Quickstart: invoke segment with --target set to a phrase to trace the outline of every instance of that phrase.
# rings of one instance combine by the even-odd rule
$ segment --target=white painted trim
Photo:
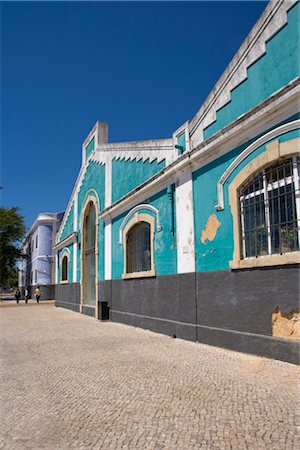
[[[77,253],[78,243],[76,242],[74,243],[73,244],[73,283],[76,283],[77,281]]]
[[[76,233],[78,230],[78,195],[76,195],[74,199],[74,206],[73,223],[73,229]]]
[[[82,217],[82,210],[85,209],[91,196],[95,196],[97,203],[96,213],[98,212],[97,216],[99,215],[100,207],[100,202],[98,194],[95,189],[89,189],[86,194],[82,203],[82,205],[84,205],[81,210],[81,215]],[[83,223],[82,222],[83,218],[81,217],[81,231]]]
[[[177,246],[177,273],[187,273],[195,271],[195,253],[194,230],[194,213],[193,190],[193,185],[192,172],[190,171],[181,175],[175,188],[176,198],[176,224]]]
[[[300,119],[294,120],[296,121],[289,122],[274,129],[265,134],[259,138],[247,147],[243,152],[239,154],[236,158],[225,171],[222,175],[218,181],[217,185],[218,195],[218,204],[214,207],[219,211],[224,209],[224,194],[223,187],[225,183],[230,176],[237,167],[252,153],[258,148],[266,143],[282,134],[298,129],[300,126]]]
[[[55,283],[57,286],[58,282],[58,255],[56,252],[55,257]]]
[[[84,201],[82,205],[80,221],[80,226],[82,237],[80,256],[80,308],[80,313],[82,313],[84,306],[93,307],[95,308],[95,318],[98,318],[99,310],[98,302],[99,298],[98,292],[99,284],[99,273],[98,275],[99,267],[98,261],[99,259],[99,212],[101,207],[98,195],[96,191],[91,188],[87,193],[85,197]],[[95,306],[91,305],[87,305],[83,302],[84,292],[84,287],[83,285],[84,281],[83,276],[84,270],[83,264],[84,240],[85,234],[84,225],[84,221],[86,214],[87,207],[90,201],[94,204],[96,217],[95,222],[95,262]]]
[[[52,255],[41,255],[33,259],[30,259],[30,262],[23,267],[25,267],[33,263],[38,260],[44,260],[42,259],[46,260],[44,259],[51,261],[52,259]]]
[[[183,124],[172,133],[172,137],[174,142],[174,146],[175,158],[177,158],[178,157],[177,150],[175,147],[176,144],[177,146],[177,138],[183,133],[185,133],[186,150],[184,151],[189,151],[190,149],[189,129],[189,121],[187,121]]]
[[[68,247],[64,247],[61,252],[60,256],[59,256],[60,274],[61,275],[60,278],[59,283],[62,284],[68,284],[70,281],[70,259],[71,253]],[[67,280],[63,280],[61,279],[62,275],[62,261],[65,256],[66,256],[68,261],[67,270],[68,270],[67,275]]]
[[[160,232],[162,228],[161,226],[160,219],[160,213],[158,209],[151,205],[147,204],[140,204],[135,207],[129,211],[125,218],[123,220],[119,230],[119,244],[122,245],[123,241],[123,230],[131,215],[135,214],[138,210],[144,209],[148,210],[156,214],[157,219],[156,224],[156,232]]]
[[[134,205],[155,194],[169,185],[176,182],[179,175],[190,170],[195,171],[220,157],[234,149],[243,142],[247,142],[252,136],[256,136],[265,132],[266,128],[270,128],[272,125],[284,120],[296,113],[299,108],[300,78],[298,78],[292,82],[292,87],[286,86],[273,96],[265,101],[260,105],[256,106],[243,117],[238,119],[208,141],[202,143],[196,148],[185,153],[162,171],[155,175],[151,178],[134,189],[101,213],[100,217],[104,219],[109,216],[113,218],[132,208]]]
[[[112,159],[108,154],[107,156],[105,166],[105,208],[109,207],[112,203]]]
[[[112,223],[109,217],[105,223],[105,280],[111,280],[112,278]]]
[[[54,246],[53,247],[53,251],[57,252],[58,251],[67,245],[69,245],[75,242],[77,242],[77,232],[74,232],[71,234]]]

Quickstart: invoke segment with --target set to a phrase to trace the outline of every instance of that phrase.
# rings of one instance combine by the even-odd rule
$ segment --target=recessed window
[[[62,274],[61,279],[64,283],[64,281],[68,281],[68,264],[69,260],[67,255],[64,255],[62,259]]]
[[[134,217],[129,221],[124,230],[124,236],[123,240],[124,244],[124,269],[123,278],[147,277],[155,275],[154,260],[154,230],[155,220],[150,214],[142,214],[136,213]]]
[[[36,235],[36,248],[38,248],[38,235]]]
[[[127,273],[142,272],[151,270],[151,256],[150,233],[150,224],[146,222],[140,222],[132,227],[130,231],[128,232],[126,242],[127,250],[126,271]]]
[[[300,157],[292,157],[279,160],[256,173],[245,184],[241,186],[238,193],[240,212],[240,258],[244,259],[266,255],[283,254],[299,250],[300,218],[300,206],[299,191]]]
[[[35,281],[36,285],[38,281],[38,271],[39,270],[35,269]]]

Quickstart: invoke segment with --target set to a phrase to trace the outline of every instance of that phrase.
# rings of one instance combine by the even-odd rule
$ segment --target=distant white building
[[[29,294],[33,295],[33,291],[37,285],[41,288],[41,299],[54,299],[54,288],[55,278],[52,254],[52,247],[64,213],[40,213],[36,219],[22,243],[21,247],[22,257],[19,263],[19,287],[23,295],[26,287],[29,291]]]

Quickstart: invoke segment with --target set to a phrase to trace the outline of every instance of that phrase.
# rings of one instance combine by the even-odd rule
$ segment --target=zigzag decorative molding
[[[92,155],[91,161],[106,164],[109,160],[113,160],[138,161],[142,160],[144,162],[148,161],[151,162],[156,161],[159,163],[165,159],[167,165],[173,158],[174,147],[168,149],[150,150],[135,150],[113,151],[109,152],[97,151]]]
[[[192,139],[192,147],[196,146],[203,141],[203,130],[213,123],[216,119],[217,111],[230,102],[232,90],[244,81],[247,77],[247,69],[266,52],[266,42],[274,36],[287,22],[287,13],[298,0],[281,0],[277,2],[271,1],[258,21],[245,40],[229,65],[209,95],[206,100],[190,123],[190,132]]]

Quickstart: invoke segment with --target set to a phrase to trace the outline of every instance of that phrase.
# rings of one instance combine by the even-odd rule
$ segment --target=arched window
[[[139,272],[143,272],[151,270],[151,256],[150,233],[150,224],[146,222],[140,222],[132,227],[130,231],[127,234],[126,243],[127,249],[126,272],[129,273]]]
[[[62,282],[68,281],[68,266],[69,260],[67,255],[64,255],[62,259],[62,274],[61,278]]]
[[[290,157],[284,159],[280,159],[257,172],[240,187],[238,191],[240,218],[240,259],[270,255],[283,254],[299,250],[300,216],[299,180],[300,170],[300,157]]]
[[[124,244],[124,271],[123,278],[147,277],[155,275],[154,260],[154,233],[155,219],[149,214],[144,214],[136,213],[128,223],[124,229],[124,236],[123,240]]]

